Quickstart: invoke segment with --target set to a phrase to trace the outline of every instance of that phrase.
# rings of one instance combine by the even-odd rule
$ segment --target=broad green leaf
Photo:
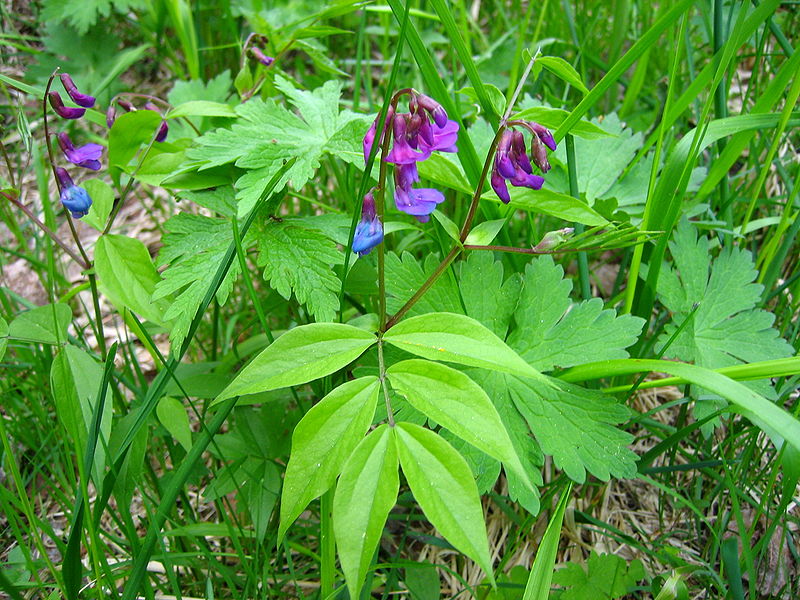
[[[464,243],[470,245],[489,245],[494,239],[505,224],[506,219],[496,219],[498,220],[485,221],[480,223],[470,231]]]
[[[263,543],[281,488],[281,476],[277,464],[272,460],[248,459],[242,467],[243,474],[246,479],[240,487],[241,491],[239,498],[246,507],[255,531],[255,539]]]
[[[555,386],[547,386],[531,379],[507,378],[511,397],[519,412],[524,416],[546,455],[552,455],[557,467],[563,470],[570,478],[579,483],[584,483],[587,470],[599,479],[608,481],[612,475],[619,478],[635,477],[637,455],[626,447],[633,442],[633,436],[613,426],[624,421],[629,417],[629,409],[615,399],[599,392],[562,382]]]
[[[380,384],[376,377],[364,377],[344,383],[327,395],[304,416],[293,432],[290,458],[286,471],[281,499],[279,537],[282,538],[288,528],[313,499],[330,489],[346,462],[369,428],[374,416]]]
[[[9,330],[8,323],[0,316],[0,361],[3,357],[7,346]]]
[[[229,398],[303,384],[330,374],[344,367],[357,358],[377,340],[374,335],[350,325],[334,323],[313,323],[291,329],[278,338],[245,366],[211,405],[217,404]]]
[[[538,67],[542,67],[548,70],[567,83],[575,87],[585,94],[589,91],[583,82],[580,76],[573,66],[561,57],[551,56],[541,56],[536,59],[534,70]]]
[[[232,225],[226,220],[181,212],[167,220],[164,226],[167,231],[162,238],[163,245],[159,253],[157,263],[159,267],[170,265],[161,273],[161,279],[155,286],[152,298],[156,301],[170,296],[174,296],[163,317],[174,321],[170,336],[173,346],[180,347],[192,321],[233,241]],[[225,304],[240,270],[239,261],[233,261],[215,296],[220,306]],[[191,195],[192,200],[201,202],[212,197],[224,204],[226,200],[233,201],[233,191],[230,185],[211,192],[201,192]],[[252,243],[253,237],[251,232],[243,241],[245,247]]]
[[[67,341],[67,329],[73,316],[68,304],[56,303],[35,308],[20,314],[8,325],[7,333],[8,337],[25,341],[52,344],[60,344]]]
[[[280,221],[269,220],[256,231],[259,253],[257,259],[258,266],[264,268],[264,278],[280,295],[289,300],[292,294],[315,316],[317,321],[333,321],[339,306],[339,294],[341,282],[332,267],[343,262],[344,256],[334,241],[318,230],[306,227],[295,219],[284,219]]]
[[[645,578],[645,571],[640,560],[632,560],[629,564],[621,557],[611,554],[599,554],[592,550],[586,565],[586,571],[581,564],[571,563],[554,573],[552,582],[567,589],[560,597],[563,600],[580,600],[589,597],[605,600],[620,598],[633,591],[636,586],[637,582]]]
[[[749,252],[740,248],[728,247],[712,262],[707,238],[698,238],[696,231],[685,219],[679,225],[670,246],[675,268],[662,270],[657,289],[664,304],[673,315],[673,320],[665,328],[657,343],[664,346],[688,317],[696,302],[699,306],[689,324],[683,328],[667,349],[665,356],[693,362],[700,366],[712,369],[788,357],[796,353],[772,326],[775,316],[754,306],[760,301],[762,286],[753,282],[758,275]],[[699,400],[694,409],[699,419],[725,404],[721,399],[699,398],[699,391],[695,388],[692,395]],[[775,394],[769,380],[746,382],[748,387],[769,398],[774,398]],[[705,424],[703,432],[709,436],[717,420]]]
[[[482,388],[465,374],[445,365],[418,359],[411,359],[395,364],[387,370],[387,376],[393,388],[405,397],[412,406],[451,432],[492,457],[503,462],[506,468],[514,471],[529,487],[533,485],[518,456],[496,409]]]
[[[71,345],[65,345],[53,361],[50,374],[50,379],[57,416],[72,439],[82,459],[85,452],[88,439],[88,433],[93,428],[95,407],[103,376],[103,368],[93,358],[83,351]],[[110,387],[109,386],[102,413],[99,432],[100,437],[95,446],[93,466],[91,476],[97,486],[101,488],[103,471],[106,461],[106,450],[108,446],[112,423],[112,408]]]
[[[486,92],[489,101],[496,115],[503,115],[506,107],[506,100],[504,94],[495,86],[491,84],[484,84],[483,87]],[[467,86],[457,91],[457,92],[466,96],[474,103],[479,102],[478,94],[476,93],[475,88],[471,86]]]
[[[178,399],[173,397],[165,396],[160,400],[156,410],[157,415],[160,422],[182,447],[187,451],[191,448],[192,442],[191,430],[188,416],[185,408],[182,402]]]
[[[197,141],[199,145],[188,152],[189,158],[197,161],[205,168],[231,163],[247,171],[237,182],[240,216],[248,213],[260,195],[264,183],[278,172],[286,160],[296,156],[296,162],[281,179],[276,188],[281,189],[289,180],[295,189],[300,189],[312,178],[324,156],[330,154],[353,164],[363,163],[361,140],[370,123],[370,117],[338,110],[342,84],[335,81],[328,81],[323,86],[312,91],[299,91],[284,77],[276,75],[275,86],[300,113],[301,117],[272,99],[265,101],[256,97],[236,107],[237,119],[230,127],[207,133]]]
[[[113,205],[114,199],[114,191],[108,184],[99,179],[91,179],[81,183],[88,193],[92,200],[92,204],[87,215],[81,220],[99,231],[103,230]]]
[[[418,170],[421,177],[428,180],[432,181],[438,185],[444,186],[465,194],[472,195],[473,191],[466,176],[460,166],[456,163],[454,159],[450,159],[445,153],[433,153],[427,160],[418,163]]]
[[[116,166],[125,169],[143,144],[149,144],[154,137],[162,119],[161,115],[154,111],[148,110],[139,110],[120,115],[115,121],[109,133],[108,144],[108,158],[110,167]]]
[[[398,423],[394,430],[401,467],[415,498],[430,522],[454,547],[474,560],[484,571],[492,581],[493,573],[482,509],[476,485],[466,461],[445,440],[430,430],[410,423]]]
[[[603,300],[596,298],[574,304],[570,299],[572,281],[563,277],[563,268],[556,265],[550,256],[541,256],[533,260],[526,268],[522,288],[514,315],[517,327],[508,338],[509,344],[530,364],[541,371],[549,371],[557,367],[563,368],[586,362],[588,356],[595,360],[628,357],[625,348],[635,343],[644,323],[643,319],[627,315],[619,316],[612,310],[603,308]]]
[[[531,120],[539,123],[552,130],[556,130],[570,114],[566,110],[542,106],[530,106],[513,115],[513,119]],[[584,120],[578,120],[569,132],[576,137],[587,139],[607,138],[613,135],[609,133],[594,123]]]
[[[81,34],[86,33],[90,26],[94,25],[100,17],[108,17],[112,8],[119,14],[124,15],[134,8],[140,8],[144,5],[142,0],[45,0],[42,17],[44,22],[62,22],[66,21]]]
[[[516,311],[522,285],[522,278],[516,274],[505,280],[502,263],[495,260],[491,252],[473,252],[460,264],[459,279],[462,296],[467,315],[481,322],[502,339],[506,339],[512,316]]]
[[[359,443],[347,461],[338,482],[333,503],[333,517],[335,536],[340,560],[351,598],[358,598],[366,573],[381,537],[389,513],[396,501],[399,488],[398,460],[394,437],[388,425],[384,424],[378,427]]]
[[[103,291],[120,312],[126,308],[146,319],[168,328],[168,318],[165,313],[169,310],[169,302],[165,299],[152,299],[155,288],[161,279],[145,246],[139,240],[122,235],[106,234],[98,239],[95,248],[95,269]]]
[[[549,600],[552,577],[560,540],[564,515],[572,487],[571,482],[563,492],[555,511],[549,522],[546,530],[537,551],[523,596],[523,600]]]
[[[446,361],[493,370],[546,381],[540,373],[526,362],[493,333],[477,321],[467,316],[451,313],[430,313],[402,320],[383,335],[385,341],[408,352],[432,360]]]
[[[195,100],[185,102],[177,106],[166,114],[164,118],[171,119],[175,119],[181,117],[190,117],[194,116],[207,117],[223,117],[234,118],[238,115],[235,110],[227,104],[203,100]]]
[[[438,257],[432,254],[427,255],[423,265],[410,252],[403,252],[401,257],[392,252],[388,252],[385,259],[387,298],[387,309],[391,312],[396,312],[402,305],[406,303],[433,272],[440,262]],[[441,276],[412,308],[409,313],[410,316],[438,311],[451,312],[461,312],[461,307],[458,288],[450,278]]]
[[[536,191],[525,188],[510,186],[508,190],[511,199],[510,206],[516,209],[545,214],[567,221],[581,223],[588,226],[596,226],[607,225],[608,221],[602,215],[592,208],[584,201],[564,193],[545,188]],[[481,199],[501,203],[501,201],[494,192],[490,190],[482,195]],[[547,177],[553,176],[556,171],[551,171]]]

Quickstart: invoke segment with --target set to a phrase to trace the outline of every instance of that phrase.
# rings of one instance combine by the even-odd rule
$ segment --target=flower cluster
[[[58,91],[48,91],[48,101],[55,112],[62,118],[72,120],[82,118],[88,108],[92,108],[95,104],[95,98],[87,94],[81,93],[69,74],[63,73],[59,77],[68,96],[78,107],[66,107]],[[60,201],[75,219],[87,215],[92,202],[91,198],[85,189],[75,184],[66,169],[56,166],[55,173],[60,193]],[[90,143],[75,147],[67,132],[61,132],[56,135],[58,143],[66,160],[75,165],[95,171],[101,168],[100,158],[103,150],[100,144]]]
[[[542,172],[546,173],[550,168],[546,148],[555,151],[556,143],[550,131],[538,123],[523,121],[514,121],[509,123],[509,128],[505,129],[498,144],[490,180],[492,187],[502,202],[507,203],[511,200],[507,186],[507,182],[516,187],[525,187],[535,190],[541,189],[544,182],[544,177],[533,174],[532,159]],[[527,153],[524,136],[522,132],[513,128],[518,125],[530,131],[531,135],[530,158]]]
[[[428,96],[409,90],[409,112],[396,114],[390,110],[383,127],[380,144],[385,141],[384,135],[391,135],[392,145],[385,158],[386,162],[394,164],[395,202],[397,209],[415,217],[421,222],[427,222],[436,206],[444,200],[444,195],[438,190],[431,188],[414,188],[413,185],[419,181],[417,164],[429,158],[434,151],[455,152],[459,126],[455,121],[449,119],[445,109],[437,102]],[[377,134],[377,118],[365,136],[363,146],[365,161],[367,161]]]

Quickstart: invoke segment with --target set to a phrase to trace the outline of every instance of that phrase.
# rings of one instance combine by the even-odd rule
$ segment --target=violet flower
[[[431,127],[433,140],[430,144],[426,142],[425,138],[420,136],[419,146],[421,150],[431,153],[437,151],[452,153],[456,153],[457,149],[456,145],[458,136],[459,126],[457,122],[452,120],[448,120],[443,127]]]
[[[438,190],[431,188],[406,188],[396,185],[395,190],[395,202],[397,209],[410,215],[416,217],[419,222],[424,223],[429,220],[429,216],[435,209],[437,205],[444,201],[444,195]]]
[[[555,141],[550,131],[537,123],[517,121],[504,131],[498,144],[490,180],[491,186],[502,202],[507,204],[511,201],[507,186],[508,181],[515,187],[525,187],[535,190],[541,189],[544,183],[544,178],[533,173],[533,168],[531,161],[545,174],[550,168],[546,148],[556,149]],[[524,137],[522,133],[513,129],[514,126],[523,126],[531,132],[531,143],[530,158],[526,152]]]
[[[262,64],[267,67],[271,66],[274,62],[274,58],[266,55],[260,48],[253,46],[250,49],[251,54]]]
[[[56,113],[61,117],[67,119],[78,119],[85,115],[86,108],[70,107],[65,106],[59,93],[55,91],[50,91],[48,94],[48,98],[51,106]]]
[[[61,149],[68,161],[76,165],[95,171],[99,170],[101,166],[100,159],[103,149],[101,145],[93,143],[86,144],[77,148],[74,146],[67,133],[63,132],[57,135],[58,142]]]
[[[107,110],[106,115],[106,123],[109,130],[113,125],[116,119],[116,108],[112,103]]]
[[[66,91],[72,100],[81,107],[88,108],[92,108],[95,103],[95,97],[80,92],[75,84],[69,74],[63,72],[60,76],[61,81]]]
[[[430,156],[430,152],[416,152],[409,143],[412,139],[416,142],[416,132],[412,132],[411,136],[408,135],[407,121],[407,115],[396,115],[393,120],[394,145],[386,157],[384,161],[399,165],[412,163],[425,160]]]
[[[362,205],[362,214],[360,222],[357,224],[352,245],[352,251],[357,253],[361,256],[369,254],[371,250],[382,242],[384,236],[382,223],[376,213],[374,196],[371,189],[364,197]]]
[[[168,132],[168,125],[166,120],[162,120],[161,124],[159,127],[158,132],[155,139],[156,142],[162,142],[166,139]],[[161,114],[157,106],[151,102],[147,102],[144,107],[145,110],[150,110],[155,112]]]
[[[56,175],[59,182],[60,190],[60,199],[65,208],[70,211],[73,218],[80,218],[87,215],[92,204],[92,200],[87,191],[83,188],[75,185],[68,172],[64,169],[60,167],[55,167]]]

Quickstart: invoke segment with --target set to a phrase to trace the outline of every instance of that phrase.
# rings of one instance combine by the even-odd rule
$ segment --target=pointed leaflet
[[[279,537],[282,538],[288,528],[311,501],[329,489],[352,452],[369,428],[374,416],[379,386],[377,377],[363,377],[343,384],[331,392],[309,411],[298,424],[293,434],[290,458],[286,471],[281,499]]]
[[[393,388],[405,396],[412,406],[475,447],[503,463],[512,470],[532,489],[533,485],[518,456],[497,411],[482,388],[463,373],[445,365],[418,359],[412,359],[395,364],[387,370],[387,375]]]
[[[322,377],[344,367],[357,358],[377,340],[374,335],[350,325],[334,323],[313,323],[291,329],[278,338],[245,366],[213,402],[212,406],[234,396],[252,394],[302,384]]]
[[[9,337],[31,342],[37,342],[49,344],[59,344],[67,341],[67,330],[72,318],[71,308],[67,304],[59,303],[54,303],[31,309],[20,314],[8,324],[6,333]]]
[[[299,189],[311,179],[325,154],[332,154],[341,159],[356,164],[363,160],[361,138],[369,126],[370,118],[338,108],[342,83],[328,80],[323,86],[312,91],[296,90],[287,79],[277,74],[274,85],[287,96],[289,102],[300,110],[301,117],[272,99],[265,101],[257,97],[235,107],[239,119],[228,129],[220,129],[206,134],[198,140],[198,147],[187,152],[189,158],[197,161],[205,168],[231,163],[248,171],[237,181],[240,215],[246,214],[257,200],[264,180],[277,173],[285,160],[296,156],[297,162],[282,178],[276,189],[280,189],[290,180],[294,189]]]
[[[529,365],[515,352],[493,333],[472,318],[452,313],[429,313],[401,321],[384,334],[385,341],[410,353],[433,360],[447,361],[469,366],[474,366],[547,381],[538,371]]]
[[[422,427],[408,423],[398,423],[393,430],[402,469],[416,500],[431,523],[454,547],[474,560],[484,571],[492,581],[493,574],[484,519],[477,488],[468,465],[463,458],[440,436]]]
[[[370,563],[381,537],[389,512],[396,502],[399,487],[398,460],[394,437],[389,427],[385,423],[373,431],[358,444],[345,465],[337,485],[333,505],[333,516],[335,536],[343,572],[352,598],[358,598]]]
[[[386,260],[387,309],[393,313],[397,312],[413,295],[423,284],[428,276],[432,274],[439,262],[435,255],[429,254],[425,259],[424,265],[408,252],[403,252],[401,257],[392,252],[387,252]],[[413,316],[430,312],[461,312],[461,304],[459,298],[459,291],[450,278],[441,276],[410,310],[407,316]]]

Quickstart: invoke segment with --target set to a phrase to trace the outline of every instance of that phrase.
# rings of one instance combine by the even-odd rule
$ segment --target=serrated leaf
[[[214,401],[212,406],[232,397],[262,392],[306,383],[332,373],[344,367],[357,358],[369,347],[377,341],[374,335],[350,325],[335,323],[313,323],[291,329],[278,338],[245,366]]]
[[[106,234],[98,239],[95,248],[95,268],[98,279],[104,292],[120,312],[126,308],[146,319],[162,326],[168,327],[168,302],[162,298],[153,299],[153,294],[157,285],[161,279],[153,264],[146,247],[139,240],[122,235]]]
[[[45,0],[42,17],[46,21],[67,22],[71,25],[81,34],[86,33],[90,26],[94,25],[100,17],[108,17],[112,8],[117,12],[125,14],[132,9],[144,6],[143,0]]]
[[[174,322],[169,336],[174,348],[181,347],[193,319],[233,239],[231,224],[226,220],[185,213],[179,213],[164,224],[167,233],[162,237],[163,244],[158,257],[158,266],[170,265],[161,273],[161,278],[155,286],[152,298],[156,300],[174,295],[174,299],[167,308],[164,317]],[[220,305],[224,305],[240,271],[239,261],[234,261],[216,293],[216,298]],[[246,246],[253,242],[250,233],[242,243]]]
[[[609,600],[620,598],[630,592],[636,586],[636,582],[646,577],[641,561],[633,560],[629,564],[621,557],[611,554],[599,554],[592,550],[586,565],[586,572],[580,564],[572,563],[557,571],[553,575],[553,583],[568,588],[559,596],[563,600],[579,600],[590,597],[600,600]]]
[[[383,335],[385,341],[410,353],[432,360],[447,361],[469,366],[474,366],[541,380],[545,381],[544,377],[535,369],[529,365],[515,352],[493,333],[477,321],[467,316],[451,313],[429,313],[400,321]]]
[[[507,469],[513,470],[530,489],[533,485],[518,456],[497,411],[484,390],[464,373],[444,365],[419,359],[411,359],[392,365],[387,371],[387,376],[393,388],[403,395],[412,406],[451,432],[490,456],[504,463]]]
[[[264,268],[264,279],[282,296],[288,300],[294,292],[298,302],[306,306],[318,321],[333,321],[339,306],[338,294],[341,288],[341,282],[331,267],[343,262],[344,256],[338,249],[335,242],[318,230],[303,226],[298,220],[286,219],[280,221],[269,221],[258,230],[258,250],[257,265]]]
[[[423,266],[410,252],[404,252],[400,258],[394,252],[387,252],[385,262],[387,294],[387,309],[393,313],[400,309],[413,295],[433,272],[440,262],[437,256],[429,254],[426,258]],[[436,311],[451,312],[461,312],[458,289],[449,277],[440,277],[412,308],[409,312],[409,316],[413,316]]]
[[[635,342],[644,322],[641,318],[625,315],[618,317],[613,310],[603,309],[603,301],[597,298],[575,304],[569,298],[573,282],[563,278],[563,269],[555,264],[550,256],[542,256],[532,261],[526,268],[522,289],[514,316],[517,324],[515,331],[509,337],[509,345],[517,350],[526,361],[541,371],[549,371],[556,367],[564,368],[585,362],[589,356],[593,361],[627,357],[626,348]]]
[[[630,414],[627,407],[607,395],[559,381],[555,386],[546,386],[537,381],[529,379],[508,378],[508,383],[515,406],[525,418],[545,453],[553,456],[556,465],[575,481],[582,484],[585,480],[585,469],[601,480],[607,481],[611,475],[621,478],[635,476],[637,455],[626,447],[633,441],[633,436],[612,426],[626,420]]]
[[[71,308],[67,304],[59,303],[54,303],[32,309],[22,313],[12,320],[8,326],[7,333],[9,337],[26,341],[50,344],[59,344],[67,341],[67,329],[72,318]]]
[[[491,252],[474,252],[469,255],[466,261],[462,262],[459,273],[460,287],[465,308],[468,315],[484,324],[500,338],[505,339],[512,317],[516,309],[522,284],[521,277],[515,275],[504,281],[502,262],[495,261]]]
[[[484,571],[489,579],[493,581],[493,573],[482,509],[476,485],[466,462],[445,440],[431,431],[419,426],[408,423],[399,423],[393,428],[402,470],[417,501],[428,519],[452,545],[475,561]]]
[[[370,118],[347,111],[339,111],[339,100],[342,86],[340,82],[330,81],[313,91],[299,91],[286,79],[277,74],[274,84],[300,112],[300,117],[272,99],[265,101],[255,97],[235,108],[239,119],[229,128],[220,129],[206,134],[198,140],[198,147],[189,151],[188,157],[196,160],[205,168],[231,163],[248,171],[237,182],[240,216],[248,213],[261,193],[263,181],[275,175],[287,159],[294,157],[298,159],[275,187],[279,191],[289,180],[297,190],[312,178],[324,155],[331,153],[348,162],[355,163],[362,159],[361,138],[369,126]],[[342,130],[347,130],[347,135],[342,137]]]
[[[333,515],[334,529],[340,560],[351,598],[358,598],[370,563],[380,540],[389,512],[396,502],[399,487],[398,460],[394,437],[387,424],[378,427],[359,443],[347,461],[337,485],[333,503]]]
[[[313,499],[330,489],[346,462],[369,428],[375,411],[380,384],[376,377],[363,377],[343,384],[332,391],[306,413],[294,430],[290,458],[286,471],[281,499],[279,537],[282,538],[288,528]]]

